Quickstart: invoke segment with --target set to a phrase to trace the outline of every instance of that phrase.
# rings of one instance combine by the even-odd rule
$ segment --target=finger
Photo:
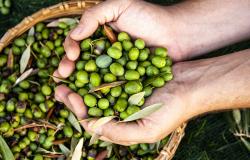
[[[61,82],[60,81],[59,77],[60,78],[62,78],[57,69],[55,72],[54,70],[53,76],[53,80],[57,83]],[[59,78],[56,78],[57,77]]]
[[[77,42],[74,40],[68,35],[65,40],[64,44],[64,48],[68,59],[72,61],[78,60],[76,59],[79,57],[80,53],[80,48],[78,42]]]
[[[79,95],[75,93],[67,87],[65,85],[61,85],[57,87],[56,86],[55,93],[55,97],[58,101],[62,102],[76,115],[78,119],[83,119],[87,118],[87,110],[80,95]]]
[[[73,61],[69,60],[66,56],[64,56],[60,63],[58,68],[58,72],[60,76],[60,77],[65,78],[69,77],[74,70],[75,69],[75,65]]]
[[[98,26],[106,23],[107,22],[116,21],[116,20],[125,9],[129,6],[131,2],[129,1],[124,1],[110,0],[112,1],[107,1],[99,4],[85,11],[82,17],[78,26],[74,29],[70,35],[72,39],[76,40],[78,41],[88,37],[94,33]]]
[[[140,143],[151,142],[150,138],[151,138],[150,130],[143,124],[146,122],[141,123],[140,121],[144,121],[143,120],[137,121],[139,122],[124,123],[117,123],[117,121],[113,121],[115,120],[112,121],[101,126],[94,130],[92,127],[94,123],[95,122],[90,121],[85,129],[97,134],[100,135],[106,139],[104,140],[108,140],[116,143],[119,144],[124,143],[122,144],[134,143],[132,142]]]

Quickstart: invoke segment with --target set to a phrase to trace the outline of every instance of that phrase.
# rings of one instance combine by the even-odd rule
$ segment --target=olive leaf
[[[159,154],[159,150],[161,141],[157,141],[156,144],[156,149]]]
[[[39,86],[41,85],[37,82],[30,80],[28,80],[29,83],[34,84],[38,86]]]
[[[73,83],[71,82],[59,77],[51,75],[48,75],[51,77],[59,80],[65,83],[69,83],[67,84]]]
[[[47,24],[47,27],[58,27],[58,24],[61,22],[63,22],[67,24],[67,25],[71,25],[79,23],[79,20],[75,18],[59,18],[61,19],[57,19]]]
[[[113,147],[114,146],[111,145],[107,146],[107,149],[108,153],[107,154],[107,158],[110,158],[112,154]]]
[[[71,152],[72,153],[76,147],[79,141],[77,138],[73,137],[71,140],[70,148]]]
[[[107,116],[109,117],[104,117],[100,118],[93,124],[91,128],[94,130],[95,130],[105,124],[109,122],[115,118],[117,117],[115,116]]]
[[[82,151],[84,140],[85,139],[81,138],[76,146],[72,155],[72,160],[80,160],[81,159]]]
[[[105,83],[97,87],[94,87],[89,90],[89,93],[94,93],[92,92],[98,91],[104,89],[116,87],[121,85],[127,82],[125,81],[118,81],[110,83]]]
[[[240,138],[241,140],[248,150],[249,152],[250,150],[250,142],[245,139],[245,138],[242,137]]]
[[[117,40],[116,36],[110,27],[109,27],[105,25],[104,26],[104,32],[112,44],[113,43],[117,41]]]
[[[63,154],[67,157],[70,155],[70,151],[65,145],[61,144],[59,144],[59,147]]]
[[[70,122],[75,129],[80,133],[82,133],[82,130],[79,122],[75,116],[71,111],[68,117],[69,122]]]
[[[141,110],[131,115],[122,121],[120,122],[127,122],[137,120],[145,117],[153,113],[161,108],[163,104],[161,103],[158,103],[148,106]]]
[[[20,73],[23,73],[25,70],[28,64],[31,54],[31,46],[30,43],[24,51],[20,59]]]
[[[14,57],[12,49],[11,48],[8,54],[7,67],[10,69],[12,69],[14,65]]]
[[[20,83],[20,82],[24,80],[28,77],[33,73],[33,68],[30,68],[30,69],[26,71],[18,78],[13,86],[13,87]]]
[[[99,146],[102,147],[107,147],[113,144],[110,142],[104,141],[100,143]]]
[[[36,151],[36,152],[40,152],[48,154],[54,154],[61,155],[62,153],[57,152],[53,151],[49,151],[43,148],[39,147],[38,147]]]
[[[236,123],[236,124],[240,124],[241,118],[241,114],[239,109],[236,109],[232,111],[234,119]]]
[[[138,105],[140,101],[144,98],[145,92],[143,91],[144,92],[140,92],[131,96],[130,96],[128,100],[129,104],[134,105]]]
[[[96,141],[97,140],[101,137],[100,136],[94,133],[91,138],[89,142],[89,146],[93,145]]]
[[[31,29],[30,27],[30,30],[28,32],[28,36],[34,36],[35,32],[35,30],[33,26]]]
[[[0,134],[0,152],[2,156],[3,160],[15,160],[14,156],[9,147],[2,136]]]

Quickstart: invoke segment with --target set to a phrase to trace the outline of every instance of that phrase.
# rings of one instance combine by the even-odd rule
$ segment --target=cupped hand
[[[151,143],[156,142],[162,139],[168,135],[189,118],[188,108],[190,108],[188,102],[188,96],[187,92],[188,88],[188,85],[184,84],[183,76],[181,76],[181,72],[184,68],[178,64],[173,67],[173,72],[175,79],[167,83],[165,86],[154,91],[153,95],[146,99],[145,106],[151,105],[157,103],[163,103],[163,106],[159,110],[144,118],[133,122],[123,123],[118,123],[114,120],[110,122],[103,125],[95,130],[94,131],[92,127],[97,119],[92,120],[88,121],[81,121],[81,123],[87,132],[91,133],[95,133],[101,136],[100,139],[114,143],[124,145],[130,145],[140,143]],[[64,85],[56,87],[55,96],[58,101],[62,102],[68,106],[71,111],[75,113],[79,120],[86,119],[87,117],[87,108],[84,104],[83,99],[78,94],[74,92]]]

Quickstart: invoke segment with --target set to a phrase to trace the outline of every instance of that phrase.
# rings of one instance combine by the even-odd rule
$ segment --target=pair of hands
[[[220,58],[216,59],[204,60],[189,62],[181,62],[173,64],[173,71],[174,79],[161,88],[157,89],[147,100],[145,106],[159,102],[163,102],[164,106],[158,111],[143,119],[128,123],[117,123],[113,120],[94,131],[91,127],[96,120],[81,122],[86,131],[100,135],[102,140],[124,145],[130,145],[140,143],[152,143],[160,140],[169,134],[184,122],[195,116],[208,111],[217,110],[206,103],[206,98],[209,93],[207,89],[211,86],[215,88],[220,86],[221,82],[211,85],[211,76],[227,73],[227,69],[223,69],[217,61],[223,62],[226,59]],[[180,61],[193,56],[185,47],[177,43],[178,42],[175,26],[174,16],[171,15],[173,10],[166,7],[158,6],[141,1],[133,0],[110,0],[97,5],[85,11],[78,26],[67,36],[64,44],[66,55],[60,63],[59,68],[54,72],[54,76],[64,78],[68,78],[75,68],[75,62],[80,54],[79,41],[88,37],[96,30],[98,26],[107,23],[117,31],[124,31],[136,38],[142,38],[151,46],[163,46],[168,48],[170,57],[176,61]],[[61,85],[56,88],[55,95],[57,100],[64,103],[71,111],[75,113],[79,120],[87,118],[87,109],[81,97],[65,86]]]

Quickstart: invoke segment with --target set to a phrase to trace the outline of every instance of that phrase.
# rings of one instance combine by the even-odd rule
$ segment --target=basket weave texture
[[[36,24],[43,21],[50,19],[55,18],[80,15],[88,8],[93,6],[103,1],[104,0],[77,0],[79,1],[72,0],[74,1],[63,2],[53,6],[46,8],[42,9],[34,14],[23,19],[19,24],[12,28],[8,30],[0,40],[0,52],[7,46],[17,37],[21,35],[32,27]],[[158,157],[155,159],[160,160],[171,160],[173,157],[184,135],[184,130],[186,126],[186,123],[184,123],[173,132],[171,134],[170,138],[168,142],[160,152]]]

